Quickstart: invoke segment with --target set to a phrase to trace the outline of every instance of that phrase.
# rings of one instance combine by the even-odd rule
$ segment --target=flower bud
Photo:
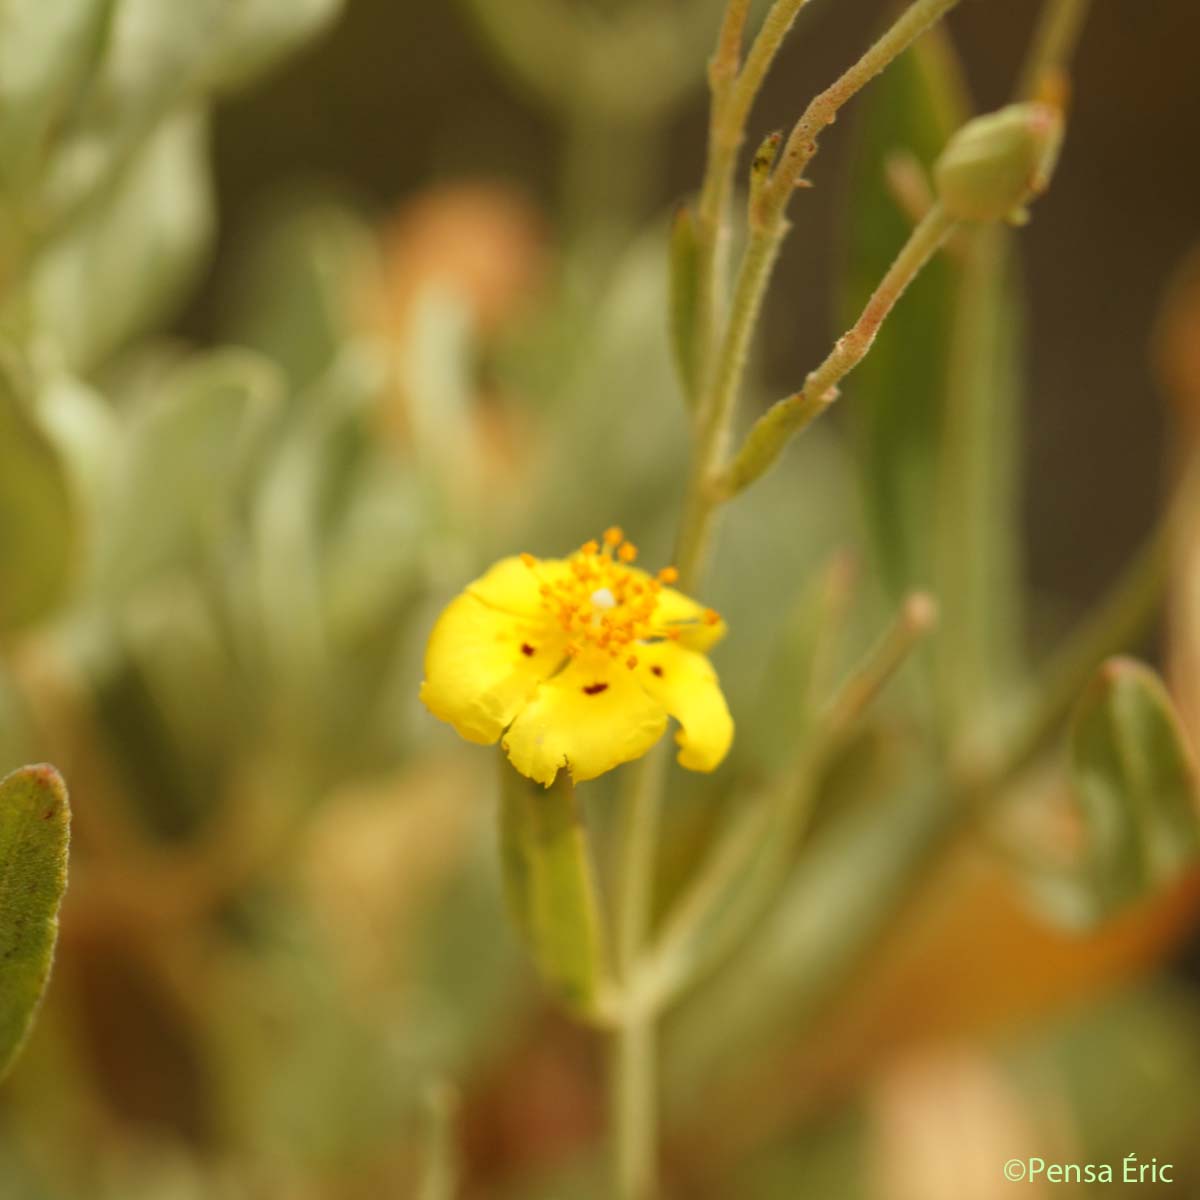
[[[1062,136],[1061,111],[1047,104],[1031,102],[1011,105],[966,123],[948,142],[934,169],[938,198],[948,214],[958,220],[980,222],[1003,220],[1019,225],[1027,219],[1026,205],[1046,188],[1057,158]]]

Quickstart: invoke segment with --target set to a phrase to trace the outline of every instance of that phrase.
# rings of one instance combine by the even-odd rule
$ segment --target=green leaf
[[[0,175],[5,181],[7,194],[24,191],[41,164],[41,155],[57,124],[68,111],[101,50],[114,0],[59,0],[51,5],[38,0],[0,0]]]
[[[932,542],[943,393],[954,312],[954,269],[944,253],[928,265],[882,328],[870,353],[845,384],[847,405],[855,426],[869,531],[890,601],[896,602],[911,587],[933,583]],[[912,217],[903,211],[886,184],[886,162],[896,152],[907,152],[927,170],[968,111],[952,46],[944,32],[933,29],[890,67],[865,96],[848,182],[847,260],[841,312],[843,328],[853,322],[912,230]]]
[[[811,837],[780,898],[741,951],[672,1026],[665,1069],[669,1090],[679,1101],[706,1094],[718,1076],[739,1069],[789,1033],[803,1029],[836,992],[870,946],[881,937],[916,879],[925,871],[957,816],[948,791],[920,783],[883,798],[870,795],[836,813]]]
[[[1034,876],[1034,891],[1049,913],[1061,923],[1076,928],[1089,929],[1170,884],[1200,857],[1200,798],[1195,767],[1167,691],[1152,669],[1131,659],[1115,658],[1102,665],[1080,702],[1070,735],[1070,777],[1083,826],[1081,854],[1058,868],[1042,865]]]
[[[63,600],[73,577],[72,561],[75,539],[73,503],[66,471],[53,449],[27,414],[19,398],[13,373],[0,367],[0,633],[24,626],[44,616]]]
[[[687,401],[693,406],[697,401],[697,349],[696,342],[699,289],[699,248],[695,219],[691,206],[685,205],[679,208],[673,220],[669,245],[670,259],[670,302],[672,342],[676,365]]]
[[[199,110],[189,109],[162,124],[113,187],[86,210],[38,261],[32,282],[35,317],[41,329],[60,344],[70,365],[83,370],[97,363],[130,337],[164,318],[191,280],[212,235],[213,209],[207,159],[207,126]]]
[[[66,789],[61,777],[48,765],[25,767],[0,780],[0,1004],[0,1078],[7,1072],[27,1035],[50,974],[58,928],[58,912],[66,885],[70,814]]]
[[[284,368],[294,389],[312,383],[328,368],[348,337],[362,327],[360,308],[365,283],[376,271],[375,248],[370,230],[349,212],[330,202],[310,200],[271,212],[237,278],[229,300],[230,319],[225,330],[230,341],[260,351]]]
[[[243,86],[293,52],[311,37],[331,24],[342,9],[342,0],[219,0],[217,19],[219,30],[210,58],[210,77],[216,86],[224,90]]]
[[[103,520],[104,543],[100,549],[100,587],[109,596],[133,585],[156,571],[182,564],[202,548],[219,545],[228,532],[248,464],[271,417],[281,408],[282,382],[274,365],[246,351],[224,350],[194,357],[168,375],[158,391],[133,415],[115,475],[118,482]]]
[[[936,643],[945,718],[949,728],[969,718],[978,721],[990,702],[1000,698],[1019,672],[1022,616],[1019,511],[1019,466],[1024,354],[1021,298],[1013,235],[1005,228],[985,227],[963,236],[954,289],[955,311],[948,354],[948,375],[939,463],[935,591],[941,602],[940,630]]]
[[[564,771],[548,789],[523,777],[504,762],[500,820],[504,885],[510,911],[544,980],[568,1007],[581,1016],[600,1016],[605,1000],[606,967],[600,911],[587,841],[573,786]]]

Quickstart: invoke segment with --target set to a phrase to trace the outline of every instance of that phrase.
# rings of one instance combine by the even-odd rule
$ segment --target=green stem
[[[1027,100],[1044,99],[1048,90],[1052,97],[1059,87],[1061,78],[1065,73],[1089,12],[1091,0],[1048,0],[1043,9],[1016,91],[1017,98]]]
[[[816,152],[818,134],[837,118],[837,111],[959,0],[916,0],[895,23],[844,75],[812,101],[789,135],[772,176],[757,188],[749,213],[750,237],[739,271],[728,322],[712,375],[712,382],[699,409],[699,441],[684,503],[684,520],[675,556],[684,587],[693,585],[706,554],[717,506],[736,491],[713,486],[744,375],[748,347],[787,225],[785,210],[795,188],[801,184],[806,166]],[[767,22],[731,92],[714,91],[714,117],[710,133],[710,160],[696,220],[701,244],[699,317],[706,338],[714,327],[712,298],[705,290],[718,282],[721,236],[713,234],[714,222],[720,227],[732,184],[732,172],[748,109],[783,36],[802,4],[792,1],[775,5],[767,19],[779,18],[768,34]],[[791,409],[767,415],[782,426],[784,439],[794,430],[791,420],[800,415],[804,424],[821,409],[817,408],[808,417]],[[934,209],[917,229],[928,235],[941,211]],[[782,442],[755,473],[745,478],[747,483],[774,461]],[[710,373],[706,368],[700,374],[702,388]],[[828,359],[819,372],[832,365]]]
[[[938,623],[937,603],[928,593],[914,592],[907,597],[895,619],[838,689],[821,718],[822,739],[829,745],[836,745],[855,724],[909,657],[917,645]]]
[[[660,803],[669,759],[666,746],[660,745],[630,767],[621,799],[615,949],[617,975],[625,997],[617,1030],[612,1067],[612,1119],[616,1194],[622,1200],[651,1200],[656,1190],[657,1101],[654,1015],[640,1004],[633,985],[650,922]]]
[[[834,121],[842,107],[956,4],[959,0],[915,0],[901,16],[868,50],[860,59],[831,85],[812,100],[790,133],[764,199],[765,223],[769,224],[771,215],[782,214],[795,187],[801,183],[808,164],[817,151],[817,140],[821,132]]]
[[[703,357],[696,376],[705,388],[713,365],[711,353],[721,321],[720,300],[724,286],[728,240],[728,215],[739,150],[744,139],[747,118],[768,71],[790,27],[807,0],[776,0],[768,13],[743,66],[739,71],[741,43],[748,9],[747,0],[730,0],[709,72],[712,97],[706,168],[697,209],[697,234],[699,243],[697,321],[694,343]],[[709,414],[702,409],[700,416],[702,426]]]
[[[733,175],[749,109],[779,46],[805,0],[776,0],[740,73],[734,74],[747,7],[739,0],[731,0],[709,76],[714,90],[708,164],[697,210],[698,272],[697,342],[702,356],[697,375],[702,399],[697,412],[698,438],[685,498],[676,555],[680,586],[691,590],[700,579],[708,554],[716,506],[731,493],[714,487],[744,373],[749,344],[787,223],[783,213],[815,148],[816,134],[834,120],[840,108],[958,0],[916,0],[883,37],[846,73],[812,103],[794,129],[775,173],[755,187],[750,214],[750,239],[738,273],[729,319],[715,359],[707,349],[714,342]],[[613,1095],[617,1194],[621,1200],[650,1200],[655,1191],[655,1111],[654,1016],[633,988],[649,922],[657,824],[667,761],[662,746],[634,767],[622,811],[617,935],[617,969],[627,997],[614,1057]],[[906,284],[955,226],[936,206],[923,221],[855,327],[815,375],[829,378],[821,396],[866,353],[877,327]]]
[[[836,399],[838,382],[865,358],[881,325],[905,290],[930,258],[958,226],[936,203],[920,222],[867,303],[857,322],[836,344],[822,364],[809,374],[801,391],[776,403],[754,424],[737,455],[715,483],[709,481],[707,492],[710,504],[737,493],[764,473],[777,459],[789,439],[819,416]]]
[[[782,217],[773,227],[754,229],[740,267],[727,330],[718,358],[714,388],[701,413],[701,425],[684,504],[684,514],[675,559],[683,589],[694,586],[707,552],[715,509],[720,499],[710,485],[715,465],[722,460],[748,354],[750,340],[759,316],[768,281],[787,225]]]

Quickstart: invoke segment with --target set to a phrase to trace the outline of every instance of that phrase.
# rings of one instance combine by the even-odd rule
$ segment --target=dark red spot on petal
[[[596,695],[606,691],[610,684],[604,682],[600,682],[584,686],[581,691],[588,695]]]
[[[651,666],[651,670],[654,675],[661,678],[664,674],[663,668],[656,664]]]
[[[521,652],[526,656],[533,656],[536,652],[534,647],[526,642],[521,645]]]

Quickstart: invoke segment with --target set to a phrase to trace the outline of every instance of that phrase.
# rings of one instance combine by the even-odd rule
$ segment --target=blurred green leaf
[[[38,259],[33,278],[34,311],[38,326],[62,346],[67,362],[76,369],[87,369],[117,348],[126,338],[155,324],[179,299],[209,243],[213,221],[211,189],[208,170],[206,120],[199,110],[188,108],[161,125],[116,185],[94,204]]]
[[[19,397],[14,372],[0,367],[0,634],[42,618],[64,598],[73,577],[72,558],[75,540],[73,503],[66,472],[54,450],[29,417]]]
[[[1079,705],[1070,736],[1070,767],[1073,790],[1083,821],[1083,846],[1079,859],[1060,869],[1042,866],[1034,873],[1034,891],[1050,915],[1070,928],[1091,928],[1171,883],[1200,858],[1200,795],[1194,763],[1167,691],[1158,676],[1144,664],[1118,657],[1101,666]]]
[[[798,1034],[846,978],[863,953],[883,933],[912,882],[925,867],[955,819],[951,800],[943,789],[919,784],[896,790],[885,801],[872,796],[833,815],[812,837],[777,902],[744,948],[680,1016],[668,1041],[668,1086],[678,1098],[703,1095],[716,1075],[739,1069],[790,1030]]]
[[[0,964],[0,1078],[6,1073],[26,1036],[50,974],[58,928],[58,911],[66,885],[70,813],[65,785],[55,769],[41,764],[20,769],[0,780]]]
[[[216,32],[210,57],[209,75],[213,83],[222,90],[243,86],[293,52],[312,36],[331,24],[342,9],[342,0],[225,0],[208,0]]]
[[[108,596],[131,586],[155,571],[182,564],[200,548],[219,546],[236,509],[247,466],[270,419],[281,408],[282,381],[273,365],[248,351],[224,350],[196,356],[166,376],[161,389],[132,414],[115,476],[116,486],[103,522],[100,570],[102,588]]]
[[[694,214],[690,205],[683,205],[676,212],[671,226],[670,249],[670,303],[672,341],[676,365],[687,401],[695,405],[697,398],[697,349],[696,345],[699,277],[699,248]]]
[[[121,0],[115,9],[101,59],[81,101],[64,127],[47,171],[39,217],[54,232],[73,222],[82,209],[104,200],[104,192],[123,186],[121,175],[136,166],[146,144],[180,112],[208,102],[215,90],[239,86],[286,54],[336,14],[340,0],[295,0],[291,4],[267,0],[191,0],[186,4],[164,4],[159,0]]]
[[[7,196],[20,195],[41,165],[45,148],[55,126],[65,118],[84,80],[100,54],[115,0],[58,0],[50,5],[39,0],[4,0],[0,5],[0,172]]]
[[[560,772],[549,789],[523,777],[504,762],[501,798],[501,846],[505,891],[510,910],[543,978],[568,1007],[583,1015],[595,1015],[602,1002],[606,979],[605,952],[600,911],[587,841],[572,783],[565,772]]]
[[[306,692],[304,681],[324,679],[329,659],[323,600],[322,542],[326,514],[324,510],[332,480],[360,451],[363,437],[362,414],[368,397],[344,362],[318,384],[319,402],[305,405],[278,444],[255,492],[252,514],[256,596],[261,615],[264,659],[282,693],[296,698]]]
[[[284,209],[271,209],[238,274],[229,302],[230,317],[224,331],[232,342],[263,352],[285,370],[293,389],[312,383],[329,367],[349,335],[360,332],[366,284],[376,269],[374,238],[365,223],[330,201],[293,201]]]
[[[848,407],[857,434],[866,512],[873,547],[890,601],[895,602],[912,586],[930,586],[934,580],[932,531],[935,527],[936,487],[948,350],[954,316],[954,269],[944,254],[928,264],[880,331],[870,353],[846,384]],[[841,310],[843,327],[849,327],[908,237],[913,223],[886,184],[886,162],[895,152],[909,152],[926,170],[969,113],[953,49],[945,32],[932,29],[874,83],[864,99],[848,180],[847,257]]]

